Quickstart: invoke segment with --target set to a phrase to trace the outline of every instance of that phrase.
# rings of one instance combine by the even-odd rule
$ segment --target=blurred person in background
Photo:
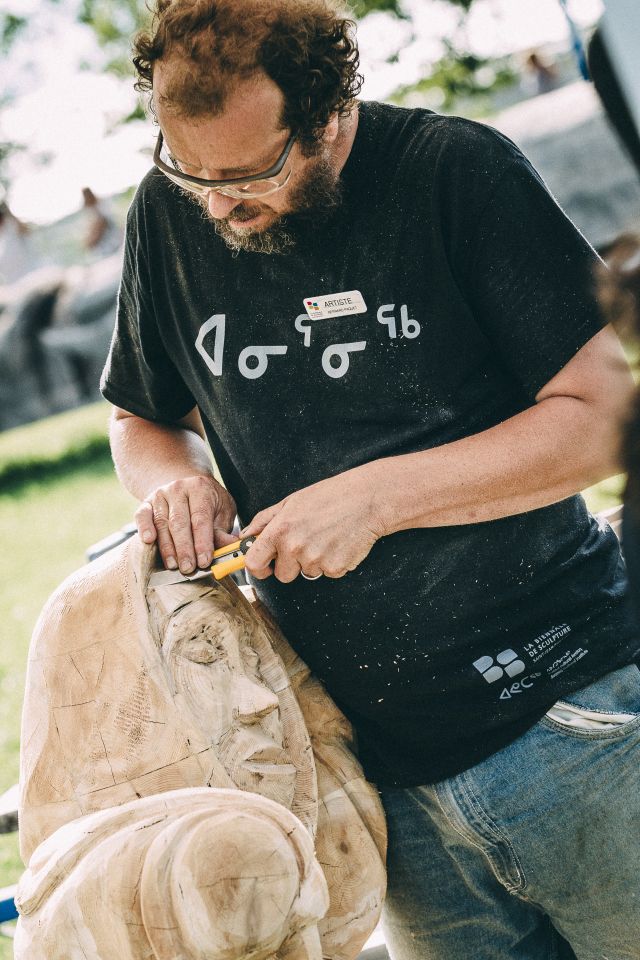
[[[0,204],[0,284],[11,284],[37,267],[31,240],[29,228],[12,213],[6,201],[2,200]]]
[[[536,92],[539,94],[545,94],[557,88],[559,84],[559,77],[557,69],[553,64],[546,61],[537,51],[533,51],[528,57],[526,63],[527,68],[534,78],[536,85]]]
[[[100,259],[117,251],[122,241],[121,232],[110,215],[105,212],[104,205],[89,187],[84,187],[82,191],[85,228],[83,243],[85,249],[90,255],[92,259]]]
[[[389,826],[388,893],[383,924],[392,960],[484,960],[637,958],[640,923],[640,713],[639,630],[629,611],[624,567],[614,532],[590,517],[577,491],[620,470],[617,422],[633,387],[616,334],[603,326],[591,285],[596,254],[563,214],[521,152],[501,134],[471,121],[358,100],[357,50],[349,21],[326,0],[157,0],[152,31],[136,38],[134,61],[160,127],[154,160],[129,212],[117,325],[101,388],[115,407],[111,444],[120,478],[141,503],[136,518],[142,540],[158,543],[164,564],[187,574],[210,563],[213,546],[231,542],[235,513],[257,539],[245,560],[257,592],[289,639],[353,723],[366,775],[380,787]],[[227,487],[213,478],[207,439]]]

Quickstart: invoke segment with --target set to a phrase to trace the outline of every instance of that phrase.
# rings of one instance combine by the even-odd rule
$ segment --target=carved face
[[[316,776],[309,736],[288,675],[272,644],[273,630],[256,615],[237,588],[203,580],[149,587],[149,575],[158,569],[156,551],[133,538],[119,549],[75,573],[56,593],[43,612],[32,642],[25,706],[25,754],[21,816],[21,841],[25,857],[59,826],[85,814],[147,796],[186,787],[237,788],[260,794],[288,808],[313,832],[317,822]]]
[[[278,665],[280,675],[274,685],[274,663],[269,662],[269,686],[262,672],[261,654],[250,641],[251,637],[246,618],[239,616],[230,605],[222,603],[217,593],[215,603],[210,596],[201,597],[177,610],[169,620],[162,645],[162,655],[168,667],[176,696],[214,747],[219,758],[236,784],[281,802],[292,796],[296,772],[285,749],[279,699],[273,687],[282,689],[289,683],[284,670]]]

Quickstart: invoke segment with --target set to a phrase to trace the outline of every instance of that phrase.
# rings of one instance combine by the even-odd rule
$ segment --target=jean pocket
[[[553,729],[589,739],[600,738],[609,739],[626,735],[640,725],[640,671],[636,665],[630,665],[603,676],[588,686],[566,695],[547,712],[542,722]]]

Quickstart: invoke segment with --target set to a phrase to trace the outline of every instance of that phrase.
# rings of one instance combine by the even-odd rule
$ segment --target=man
[[[160,0],[152,33],[137,39],[134,61],[161,128],[153,172],[144,179],[130,212],[118,323],[102,389],[116,408],[111,439],[121,480],[142,501],[136,519],[143,541],[157,542],[166,566],[187,573],[208,564],[213,546],[228,543],[236,508],[245,532],[259,537],[247,556],[247,570],[289,640],[355,724],[366,774],[382,789],[390,836],[386,939],[395,958],[545,958],[552,955],[637,957],[640,893],[637,869],[638,776],[640,673],[632,663],[640,647],[627,610],[622,563],[614,533],[591,519],[576,491],[619,469],[616,422],[632,387],[616,337],[602,326],[590,291],[594,252],[566,219],[518,149],[494,130],[456,118],[358,101],[357,53],[346,21],[323,0]],[[213,478],[205,437],[211,446],[227,490]]]

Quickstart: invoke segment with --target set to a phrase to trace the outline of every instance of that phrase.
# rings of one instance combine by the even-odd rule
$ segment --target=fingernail
[[[166,564],[167,568],[173,570],[177,569],[177,564],[176,559],[172,556],[171,556],[166,559]]]
[[[210,565],[210,556],[204,553],[198,554],[198,565],[202,568],[206,567]]]
[[[154,537],[151,531],[145,531],[142,536],[143,541],[146,543],[152,543],[154,539]]]
[[[194,571],[194,566],[193,562],[189,559],[182,559],[180,562],[180,569],[183,574],[188,574]]]

